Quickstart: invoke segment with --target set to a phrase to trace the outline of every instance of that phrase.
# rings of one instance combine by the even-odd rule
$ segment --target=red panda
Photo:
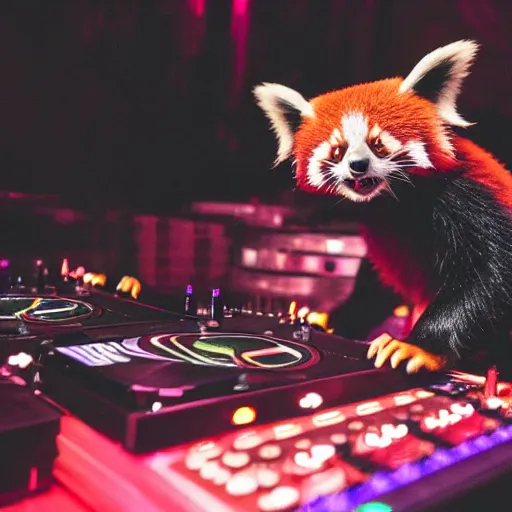
[[[394,368],[404,363],[409,374],[423,369],[439,371],[482,349],[499,352],[508,341],[512,323],[512,176],[491,154],[454,131],[471,125],[457,112],[456,99],[478,49],[476,42],[462,40],[437,49],[422,58],[405,79],[395,78],[357,85],[320,95],[308,101],[299,92],[279,84],[265,83],[253,89],[257,102],[269,119],[278,141],[276,164],[293,156],[296,167],[297,187],[311,192],[339,196],[356,203],[370,259],[383,282],[415,306],[415,323],[408,336],[401,341],[384,334],[369,345],[368,358],[374,358],[377,368],[389,361]]]

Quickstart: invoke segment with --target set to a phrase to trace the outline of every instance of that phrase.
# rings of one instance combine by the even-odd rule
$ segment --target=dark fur
[[[370,203],[360,205],[363,223],[369,237],[378,240],[378,254],[368,255],[378,263],[385,257],[396,262],[396,288],[411,304],[415,295],[430,296],[429,305],[406,340],[432,352],[452,356],[456,358],[484,349],[497,354],[502,352],[512,324],[512,217],[483,186],[460,173],[453,173],[448,176],[438,177],[413,178],[415,186],[406,191],[393,187],[400,201],[387,197],[378,198]],[[369,305],[361,306],[361,316]]]
[[[444,85],[450,76],[453,64],[448,58],[445,62],[439,64],[436,68],[426,75],[415,85],[414,89],[416,94],[425,98],[435,103],[438,99]]]
[[[366,202],[352,205],[359,212],[368,246],[368,255],[383,282],[391,287],[411,305],[427,306],[405,341],[434,353],[446,355],[455,360],[484,349],[493,354],[495,359],[508,353],[510,331],[512,327],[512,213],[503,204],[512,205],[512,190],[502,190],[512,186],[504,170],[483,150],[455,136],[452,141],[457,161],[441,164],[442,170],[423,177],[413,172],[407,174],[412,182],[390,181],[395,197],[383,195]],[[465,61],[460,55],[454,55],[433,67],[414,86],[414,93],[435,103],[450,80],[456,63]],[[367,313],[372,311],[372,292],[367,290],[356,289],[340,316],[347,311],[364,322]],[[300,126],[287,103],[285,115],[294,131]],[[359,285],[366,286],[373,278],[365,263],[360,269],[368,279],[358,279]],[[342,326],[340,333],[357,332],[353,322],[345,330]],[[362,299],[359,309],[353,297]],[[383,314],[380,309],[375,319]],[[477,170],[476,165],[486,166]]]

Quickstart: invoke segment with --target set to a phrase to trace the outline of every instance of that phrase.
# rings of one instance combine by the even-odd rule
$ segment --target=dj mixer
[[[36,369],[37,380],[22,388],[29,399],[37,400],[60,415],[60,433],[52,438],[40,437],[43,445],[57,444],[58,456],[49,447],[55,480],[93,510],[222,512],[355,511],[359,512],[481,510],[489,496],[507,486],[512,474],[512,386],[499,382],[493,367],[483,376],[464,374],[420,374],[414,377],[390,368],[376,369],[366,357],[367,343],[349,340],[313,328],[306,321],[242,314],[226,317],[213,307],[218,291],[212,293],[212,310],[207,319],[188,314],[173,314],[85,287],[76,293],[45,295],[35,320],[45,317],[44,311],[71,308],[80,313],[57,329],[48,325],[38,333]],[[15,320],[40,326],[17,312]]]

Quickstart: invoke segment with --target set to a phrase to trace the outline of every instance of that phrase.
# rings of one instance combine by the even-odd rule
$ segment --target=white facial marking
[[[325,161],[329,158],[331,150],[331,145],[329,142],[325,141],[315,148],[309,160],[307,172],[308,180],[309,184],[316,187],[320,187],[324,181],[324,177],[322,171],[323,166]]]
[[[379,137],[381,142],[387,149],[391,153],[396,152],[402,148],[402,144],[388,132],[381,129],[381,127],[376,123],[371,130],[369,134],[369,138],[372,139]]]
[[[412,160],[416,163],[418,167],[423,168],[432,168],[433,166],[431,161],[426,151],[424,143],[419,141],[410,141],[405,144],[405,148],[406,148]]]
[[[380,137],[382,144],[388,149],[390,153],[394,153],[398,151],[402,148],[402,143],[392,136],[392,135],[385,131],[381,132]]]
[[[365,143],[368,135],[368,127],[366,118],[364,117],[362,113],[355,112],[343,116],[342,123],[343,134],[349,147],[358,147],[362,144]]]
[[[342,142],[342,136],[340,130],[336,128],[331,135],[329,141],[332,146],[336,146],[334,145],[339,144]]]
[[[390,190],[390,176],[397,172],[403,172],[403,169],[413,166],[421,168],[433,168],[432,163],[427,152],[425,143],[415,140],[403,144],[389,133],[376,124],[369,130],[366,118],[360,113],[356,112],[344,115],[341,121],[341,129],[335,128],[329,137],[315,148],[308,162],[307,173],[309,185],[316,187],[325,187],[326,191],[344,196],[352,201],[359,202],[369,201],[378,195],[385,189]],[[348,184],[347,180],[353,180],[349,165],[350,161],[359,158],[367,158],[370,162],[365,178],[376,178],[382,180],[372,191],[365,194],[360,193]],[[369,141],[378,137],[389,153],[382,157],[377,156],[369,147]],[[339,162],[330,161],[332,147],[338,144],[346,144],[347,148],[343,159]]]

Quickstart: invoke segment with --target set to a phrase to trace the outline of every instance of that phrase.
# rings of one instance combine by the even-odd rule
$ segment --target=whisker
[[[390,183],[387,181],[386,180],[384,190],[386,190],[393,198],[399,202],[399,200],[398,198],[392,189]]]

